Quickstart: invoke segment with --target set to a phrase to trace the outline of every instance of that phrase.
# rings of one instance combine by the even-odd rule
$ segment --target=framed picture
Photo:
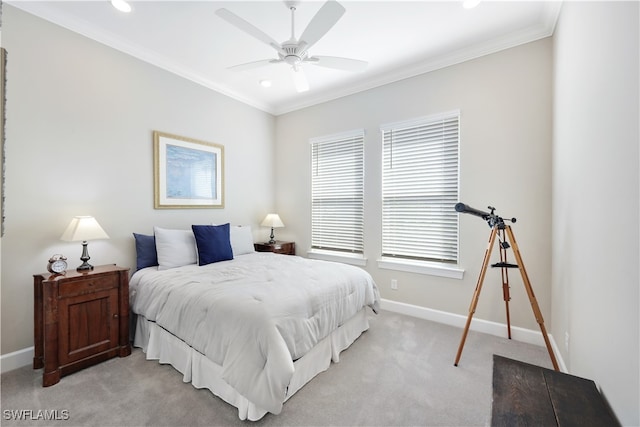
[[[153,132],[154,146],[154,208],[159,209],[184,208],[224,208],[224,184],[223,180],[224,172],[224,147],[220,145],[155,131]]]

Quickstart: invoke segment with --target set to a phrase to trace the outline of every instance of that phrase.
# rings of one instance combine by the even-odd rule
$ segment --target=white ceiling
[[[114,9],[109,1],[8,1],[7,3],[253,106],[273,114],[280,114],[440,68],[552,35],[560,8],[561,1],[483,1],[474,9],[464,9],[461,1],[385,1],[341,0],[346,12],[333,28],[310,49],[310,54],[346,57],[369,61],[365,71],[355,73],[307,65],[303,67],[311,89],[303,93],[296,93],[288,66],[284,64],[272,64],[249,71],[231,71],[228,67],[248,62],[278,57],[274,49],[244,33],[213,13],[219,8],[227,8],[278,41],[289,40],[291,33],[291,15],[284,2],[275,0],[249,1],[134,1],[132,13],[125,14]],[[324,1],[303,0],[296,10],[296,34],[298,38]],[[261,79],[272,79],[273,87],[265,88],[258,84]]]

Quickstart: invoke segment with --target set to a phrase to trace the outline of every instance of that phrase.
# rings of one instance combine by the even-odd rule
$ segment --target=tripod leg
[[[544,325],[544,320],[531,285],[514,236],[510,226],[506,226],[506,230],[513,249],[514,254],[521,273],[524,284],[537,322],[540,328],[549,354],[554,368],[556,371],[560,371]]]
[[[454,364],[454,367],[458,365],[466,339],[472,318],[475,312],[479,298],[484,278],[488,267],[492,249],[494,244],[497,232],[497,228],[494,227],[491,232],[488,245],[484,255],[484,259],[481,270],[470,306],[466,324],[461,339]]]
[[[507,325],[508,339],[511,339],[510,314],[509,307],[510,295],[508,274],[508,270],[506,267],[502,267],[501,270],[503,293],[503,299],[505,303],[506,317]],[[507,264],[507,256],[506,249],[509,247],[506,245],[504,229],[499,230],[500,236],[500,260],[503,265]]]

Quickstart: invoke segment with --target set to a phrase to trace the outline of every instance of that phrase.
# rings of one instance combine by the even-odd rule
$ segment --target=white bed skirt
[[[170,364],[183,375],[183,382],[191,382],[195,388],[208,388],[212,393],[238,409],[239,419],[255,421],[260,419],[268,412],[251,402],[223,380],[221,376],[223,368],[156,324],[138,315],[134,343],[134,347],[140,347],[146,355],[147,360],[157,360],[162,364]],[[294,362],[295,371],[287,390],[285,401],[319,373],[328,369],[332,360],[337,364],[341,352],[352,344],[369,326],[366,308],[362,308],[358,313],[311,349],[305,356]]]

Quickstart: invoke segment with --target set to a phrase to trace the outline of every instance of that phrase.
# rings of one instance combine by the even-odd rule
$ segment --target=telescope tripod
[[[557,372],[559,368],[550,343],[544,324],[544,320],[536,299],[527,274],[513,233],[510,226],[500,222],[492,227],[488,245],[480,273],[470,307],[468,316],[462,337],[459,346],[454,365],[457,366],[461,356],[472,318],[475,312],[493,248],[496,238],[500,240],[500,262],[491,266],[501,268],[503,287],[503,298],[505,302],[508,334],[508,338],[511,339],[511,333],[509,307],[510,295],[509,296],[508,268],[519,268],[523,282],[531,304],[535,318],[539,326],[554,368]],[[511,264],[507,262],[506,250],[512,246],[517,264]],[[505,238],[505,232],[510,242],[510,245]]]

